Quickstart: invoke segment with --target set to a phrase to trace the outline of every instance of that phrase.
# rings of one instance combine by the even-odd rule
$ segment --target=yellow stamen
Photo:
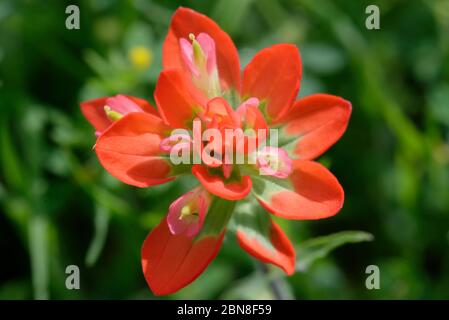
[[[121,113],[114,111],[108,106],[106,106],[108,105],[104,106],[104,110],[106,115],[111,121],[115,121],[118,120],[124,116]]]
[[[183,220],[188,223],[194,223],[198,220],[199,216],[197,212],[195,212],[194,208],[189,204],[187,205],[185,205],[181,210],[181,214],[179,218],[181,220]]]
[[[179,218],[181,220],[185,218],[186,217],[191,214],[191,209],[189,205],[187,205],[183,207],[181,211],[181,214]]]
[[[190,33],[189,36],[189,38],[192,42],[193,56],[195,64],[201,68],[205,67],[206,62],[206,58],[200,44],[199,43],[196,39],[194,34]]]

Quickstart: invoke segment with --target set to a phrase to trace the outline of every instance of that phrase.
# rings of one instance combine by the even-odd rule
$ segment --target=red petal
[[[98,158],[105,169],[112,175],[125,183],[139,187],[146,187],[167,182],[175,178],[170,175],[171,166],[169,160],[160,156],[160,141],[162,140],[163,134],[169,130],[162,121],[161,119],[146,113],[130,113],[117,121],[102,134],[97,141],[95,148]]]
[[[265,100],[267,113],[271,120],[275,120],[282,116],[290,107],[296,97],[300,86],[301,72],[301,61],[298,49],[294,45],[286,44],[279,44],[262,50],[256,54],[252,61],[244,68],[242,95],[244,99],[252,97],[258,98],[262,104]]]
[[[105,103],[108,97],[99,98],[90,100],[83,102],[79,105],[81,106],[81,110],[86,119],[94,126],[95,130],[101,132],[107,129],[113,122],[106,116],[104,109]]]
[[[158,108],[160,114],[167,124],[174,128],[187,128],[191,127],[191,123],[197,112],[203,111],[207,103],[207,97],[198,89],[190,81],[180,70],[173,70],[175,69],[161,72],[156,87],[154,95]]]
[[[217,61],[220,79],[225,83],[225,88],[234,87],[238,92],[240,88],[240,68],[238,52],[231,38],[212,20],[206,16],[190,9],[180,7],[173,15],[169,31],[163,46],[163,63],[164,69],[175,68],[185,68],[181,55],[179,40],[181,38],[189,39],[190,32],[196,35],[202,32],[206,33],[215,41],[216,49]]]
[[[240,126],[240,122],[237,115],[229,104],[224,98],[220,97],[216,97],[208,101],[205,116],[211,118],[211,119],[215,117],[216,123],[219,128],[236,128]]]
[[[256,147],[261,145],[268,135],[269,129],[264,117],[260,110],[255,105],[249,105],[244,108],[243,109],[241,105],[236,111],[238,117],[243,120],[244,126],[248,129],[252,129],[256,135],[252,136],[246,135],[245,138],[245,148],[244,153],[246,154],[252,152]],[[263,130],[259,134],[259,130]]]
[[[184,235],[172,235],[167,225],[165,217],[158,226],[154,228],[145,241],[142,247],[142,266],[145,278],[152,291],[156,295],[165,295],[173,293],[186,286],[198,277],[216,256],[220,248],[224,236],[224,232],[216,236],[209,236],[198,239],[190,238]]]
[[[196,177],[202,184],[206,190],[215,195],[224,199],[233,201],[242,199],[246,197],[251,190],[252,186],[252,182],[250,176],[243,176],[240,181],[225,182],[223,178],[217,175],[213,175],[209,173],[207,167],[202,165],[194,165],[192,168],[192,172]]]
[[[149,103],[149,102],[144,99],[139,98],[137,97],[124,95],[128,98],[134,102],[144,111],[155,116],[160,117],[160,116],[156,108]]]
[[[292,109],[285,116],[281,121],[286,123],[283,129],[283,134],[293,143],[292,148],[293,155],[301,159],[308,160],[314,159],[324,152],[337,141],[343,134],[347,127],[351,112],[351,103],[339,97],[325,94],[316,94],[301,99],[295,103]]]
[[[256,237],[252,237],[248,234],[238,229],[237,232],[237,238],[241,247],[254,257],[266,263],[271,263],[283,269],[288,275],[292,275],[295,271],[296,253],[289,239],[283,231],[274,221],[270,220],[269,238],[273,247],[271,248],[267,247],[264,243],[260,242]]]
[[[94,127],[96,131],[101,132],[105,130],[113,123],[106,115],[104,108],[106,101],[109,97],[102,97],[100,98],[94,99],[83,102],[80,103],[82,113],[86,118]],[[130,99],[141,107],[143,111],[154,115],[159,117],[157,110],[149,103],[143,99],[131,96],[125,95],[126,97]]]
[[[268,211],[282,218],[300,220],[307,220],[327,218],[336,214],[342,208],[344,200],[344,193],[343,189],[336,178],[323,166],[317,162],[296,160],[293,163],[293,172],[289,178],[292,185],[293,190],[286,189],[270,191],[264,191],[263,194],[257,194],[256,196],[263,207]]]

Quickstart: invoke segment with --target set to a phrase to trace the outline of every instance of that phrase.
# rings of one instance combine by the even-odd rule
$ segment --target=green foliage
[[[95,213],[95,218],[94,222],[95,232],[86,255],[85,262],[87,266],[93,266],[98,259],[104,246],[106,239],[109,225],[110,217],[110,213],[106,210],[102,208],[98,207]]]
[[[306,272],[316,260],[326,257],[332,250],[349,243],[355,243],[373,240],[373,236],[369,233],[358,231],[346,231],[324,236],[318,237],[303,241],[297,248],[298,259],[297,264],[297,271]]]
[[[287,283],[285,278],[280,278],[276,275],[268,274],[268,275],[261,270],[257,270],[257,271],[244,278],[239,281],[231,288],[224,292],[224,294],[219,298],[232,300],[241,299],[252,299],[261,300],[280,299],[289,300],[294,299],[294,297],[289,284]],[[275,285],[275,289],[272,287]]]

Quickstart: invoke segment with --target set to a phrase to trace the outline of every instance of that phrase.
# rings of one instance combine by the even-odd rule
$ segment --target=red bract
[[[170,207],[168,216],[149,234],[142,247],[142,264],[145,277],[154,294],[163,295],[173,293],[193,281],[207,266],[219,251],[229,220],[233,219],[239,245],[258,260],[278,266],[288,274],[295,273],[295,252],[288,238],[267,212],[288,219],[301,220],[326,218],[335,215],[343,206],[344,192],[336,178],[322,165],[313,161],[339,139],[346,129],[351,111],[351,104],[342,98],[324,94],[316,94],[295,101],[300,87],[301,61],[297,48],[290,44],[280,44],[261,50],[241,73],[237,49],[228,35],[211,19],[190,9],[180,8],[174,14],[163,48],[163,69],[158,80],[154,95],[158,111],[140,99],[124,96],[96,99],[81,104],[83,113],[96,129],[98,135],[95,150],[101,163],[108,172],[125,183],[139,187],[147,187],[167,182],[182,174],[192,174],[199,180],[199,186],[176,200]],[[229,141],[209,140],[197,143],[194,136],[200,136],[206,128],[222,133],[229,129],[239,130],[278,128],[280,144],[255,150],[250,142],[265,142],[269,137],[244,135],[240,146],[231,144],[233,151],[247,158],[256,153],[255,163],[235,164],[228,151]],[[174,150],[205,159],[202,151],[213,147],[214,155],[206,162],[188,164],[175,164],[169,157]],[[169,137],[173,129],[184,129],[186,133],[179,133]],[[200,129],[194,125],[195,120],[201,124]],[[264,210],[256,209],[257,201]]]

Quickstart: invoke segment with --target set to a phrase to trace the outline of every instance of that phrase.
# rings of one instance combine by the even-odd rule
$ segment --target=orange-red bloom
[[[342,207],[345,193],[336,178],[323,165],[313,161],[338,140],[346,129],[351,111],[351,103],[341,98],[325,94],[316,94],[295,101],[299,90],[301,77],[301,61],[298,49],[292,44],[280,44],[261,50],[241,72],[238,53],[230,37],[211,19],[190,9],[180,8],[174,14],[163,47],[163,67],[154,94],[157,110],[141,99],[121,95],[110,98],[102,98],[82,103],[82,112],[95,128],[98,136],[95,149],[100,162],[107,171],[125,183],[139,187],[147,187],[167,182],[182,174],[192,174],[199,180],[199,186],[176,200],[170,207],[168,215],[148,236],[142,247],[142,266],[145,277],[154,294],[163,295],[172,293],[191,283],[217,255],[230,218],[235,222],[237,239],[241,247],[257,259],[278,266],[288,274],[295,273],[295,252],[288,238],[267,212],[288,219],[301,220],[326,218],[335,215]],[[226,150],[227,142],[218,142],[212,139],[201,145],[190,147],[201,132],[195,132],[194,121],[200,121],[203,129],[212,129],[223,132],[229,129],[278,129],[280,142],[278,146],[268,146],[259,151],[254,164],[235,165]],[[175,146],[180,153],[188,150],[194,155],[211,146],[215,147],[211,162],[178,165],[170,161],[169,154]],[[264,141],[269,137],[244,135],[242,148],[236,147],[232,150],[249,156],[256,151],[251,146],[251,140]],[[176,145],[168,138],[173,129],[185,129],[188,133],[175,136],[181,142]],[[253,204],[258,202],[266,210],[255,210]],[[236,208],[236,199],[241,203]]]

